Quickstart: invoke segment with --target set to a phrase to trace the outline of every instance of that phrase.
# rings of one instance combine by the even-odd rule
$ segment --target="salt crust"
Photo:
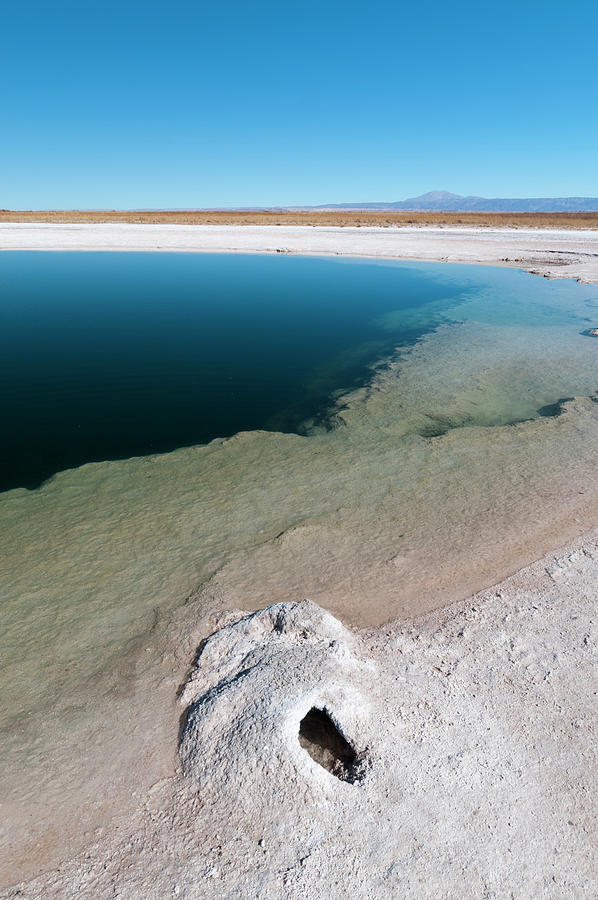
[[[592,849],[598,768],[595,735],[597,668],[595,609],[598,562],[598,532],[516,574],[497,587],[411,623],[354,632],[309,601],[278,604],[252,614],[228,613],[202,647],[181,695],[182,731],[179,768],[175,776],[155,784],[138,816],[123,821],[68,864],[4,895],[13,898],[194,898],[432,898],[591,898],[598,892],[597,865]],[[299,720],[314,705],[328,711],[366,762],[362,781],[343,783],[316,764],[298,742]]]
[[[0,223],[0,250],[101,250],[239,252],[273,252],[384,257],[433,261],[510,265],[550,277],[570,277],[586,283],[598,281],[598,230],[579,230],[491,228],[455,226],[385,227],[252,226],[94,224]]]

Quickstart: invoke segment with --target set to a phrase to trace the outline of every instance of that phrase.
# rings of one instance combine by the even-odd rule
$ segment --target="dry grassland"
[[[376,226],[380,227],[425,225],[448,226],[507,227],[575,229],[598,229],[598,212],[544,213],[470,212],[410,212],[406,211],[338,210],[306,211],[265,209],[261,210],[167,211],[94,211],[76,210],[22,211],[0,210],[0,222],[83,223],[183,224],[188,225],[311,225],[335,227],[359,227]]]

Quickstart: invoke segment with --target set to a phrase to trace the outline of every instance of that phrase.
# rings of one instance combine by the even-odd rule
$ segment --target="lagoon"
[[[596,522],[595,449],[598,444],[598,341],[584,333],[596,324],[597,287],[545,280],[513,269],[277,256],[16,253],[1,255],[4,478],[0,515],[2,536],[2,743],[8,843],[14,868],[32,862],[27,848],[70,846],[171,771],[176,750],[177,692],[199,643],[223,611],[309,597],[352,625],[370,625],[414,617],[495,583],[510,572]]]

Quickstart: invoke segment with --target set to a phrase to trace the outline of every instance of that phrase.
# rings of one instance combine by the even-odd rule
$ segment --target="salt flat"
[[[572,277],[584,282],[598,281],[598,231],[434,226],[394,227],[247,226],[177,225],[0,223],[0,249],[75,250],[108,250],[218,252],[282,252],[366,256],[453,262],[512,265],[552,277]]]

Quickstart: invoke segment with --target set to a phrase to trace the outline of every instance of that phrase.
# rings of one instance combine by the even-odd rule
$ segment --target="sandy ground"
[[[472,438],[461,428],[449,434],[456,466],[440,479],[433,451],[423,495],[431,510],[455,478],[445,519],[436,521],[437,547],[432,557],[416,535],[429,533],[429,520],[415,521],[408,547],[399,542],[391,489],[399,463],[382,430],[374,448],[353,437],[371,433],[371,408],[390,389],[382,383],[377,393],[351,406],[344,468],[330,476],[325,455],[313,456],[303,437],[253,434],[153,458],[92,466],[62,474],[39,493],[13,492],[7,502],[13,582],[36,604],[54,590],[75,604],[94,581],[110,590],[117,616],[128,616],[127,598],[134,591],[147,597],[148,617],[158,596],[183,596],[202,580],[197,541],[208,510],[219,509],[224,524],[201,549],[221,567],[168,623],[164,640],[131,648],[131,668],[106,673],[111,649],[98,625],[82,636],[91,658],[101,652],[84,685],[73,682],[81,698],[91,685],[98,702],[65,745],[65,778],[80,778],[87,797],[68,822],[52,822],[52,809],[36,808],[36,784],[27,798],[28,842],[20,834],[2,874],[6,885],[45,871],[38,879],[8,890],[6,897],[304,897],[339,896],[592,897],[597,889],[589,845],[596,800],[590,715],[596,689],[590,653],[598,571],[595,533],[535,565],[496,589],[426,618],[415,614],[476,590],[597,523],[598,493],[594,486],[598,406],[587,396],[568,403],[565,416],[474,435],[491,447],[501,474],[483,493],[465,494],[455,474]],[[1,249],[292,252],[511,265],[551,277],[598,282],[598,232],[462,228],[324,228],[1,224]],[[202,725],[186,734],[180,766],[154,748],[175,746],[178,715],[174,697],[199,641],[218,624],[218,611],[296,599],[299,590],[340,617],[348,594],[367,605],[397,593],[397,585],[408,586],[401,623],[352,633],[310,607],[303,622],[290,613],[285,651],[292,651],[293,673],[283,667],[269,613],[261,615],[248,639],[246,624],[216,640],[212,663],[184,694]],[[340,782],[312,762],[296,741],[298,716],[311,702],[332,705],[347,736],[367,755],[370,772],[360,785]],[[117,765],[113,808],[95,815],[93,793],[104,802],[106,786],[97,757],[99,752]],[[52,645],[40,647],[31,682],[43,708],[44,668],[55,664]],[[330,485],[324,501],[300,473],[321,466],[314,478]],[[296,500],[287,511],[289,467],[297,466]],[[230,536],[243,539],[234,560],[224,559]],[[381,495],[367,509],[361,501],[372,484]],[[119,727],[108,732],[98,726],[110,713]],[[248,472],[241,493],[233,496],[240,468]],[[476,529],[454,532],[475,511]],[[198,464],[215,478],[193,483]],[[50,787],[57,804],[65,787],[58,778]],[[44,734],[40,731],[35,751],[43,765]],[[138,796],[128,778],[136,767]],[[62,832],[69,833],[70,853],[65,852]],[[384,540],[363,540],[374,529]],[[535,457],[525,453],[531,435]],[[424,566],[427,586],[417,585]]]
[[[324,209],[316,210],[284,209],[172,210],[0,210],[0,222],[68,224],[162,224],[166,225],[259,226],[389,227],[410,226],[465,226],[487,228],[541,228],[575,230],[598,229],[598,212],[540,212],[530,213],[469,211],[465,212]]]
[[[568,230],[454,227],[344,228],[309,226],[217,226],[176,225],[0,223],[0,249],[65,250],[105,250],[233,252],[278,252],[382,257],[434,261],[511,265],[551,277],[571,277],[587,283],[598,280],[598,230]]]

